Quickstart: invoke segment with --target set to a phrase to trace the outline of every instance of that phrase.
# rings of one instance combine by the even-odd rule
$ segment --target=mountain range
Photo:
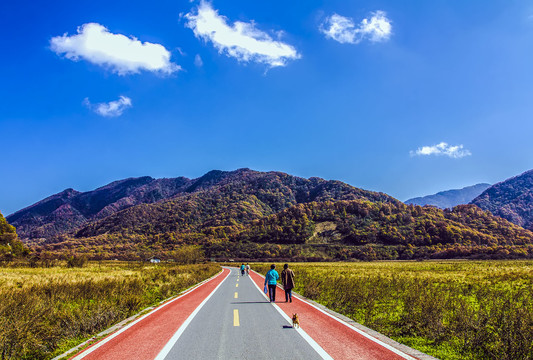
[[[406,204],[386,194],[359,189],[339,181],[312,178],[306,179],[279,172],[260,172],[247,169],[226,172],[215,170],[195,179],[181,177],[170,179],[134,178],[117,181],[95,190],[83,193],[68,189],[8,216],[7,220],[16,227],[21,238],[36,251],[60,254],[73,252],[85,254],[92,258],[145,258],[154,254],[172,257],[175,252],[188,247],[200,247],[207,256],[222,259],[226,258],[269,259],[289,258],[295,260],[400,259],[427,257],[533,257],[533,233],[471,205],[461,205],[452,210]]]
[[[411,204],[423,206],[430,205],[438,207],[443,209],[448,208],[452,208],[458,205],[467,204],[482,193],[484,191],[492,185],[489,184],[482,183],[458,189],[455,189],[444,191],[431,195],[409,199],[404,202],[407,204]]]
[[[131,178],[114,182],[90,192],[81,192],[71,189],[67,189],[8,216],[7,220],[16,227],[20,238],[24,239],[49,238],[64,234],[74,233],[88,223],[95,222],[86,229],[81,229],[81,234],[92,235],[114,224],[119,227],[123,227],[128,216],[136,217],[149,209],[159,216],[156,222],[169,225],[163,231],[179,229],[180,224],[172,223],[168,220],[176,217],[176,213],[196,202],[195,211],[209,203],[213,206],[219,206],[221,201],[226,202],[224,210],[218,213],[215,218],[225,216],[224,211],[241,206],[238,210],[243,213],[238,216],[259,217],[277,212],[297,203],[330,200],[350,200],[364,198],[374,201],[399,201],[385,194],[362,190],[338,181],[328,181],[318,178],[305,179],[278,172],[261,173],[246,168],[228,172],[214,170],[194,180],[183,177],[167,179],[154,179],[150,177]],[[130,230],[146,226],[146,218],[127,225]],[[136,205],[160,203],[166,200],[173,200],[162,206],[146,207]],[[229,192],[231,196],[221,199],[220,194]],[[136,207],[119,215],[118,212],[132,207]]]
[[[489,211],[494,215],[499,216],[525,228],[533,230],[533,170],[530,170],[492,186],[470,202],[482,209]]]

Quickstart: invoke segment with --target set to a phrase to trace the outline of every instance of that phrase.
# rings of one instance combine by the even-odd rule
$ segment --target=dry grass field
[[[101,263],[91,262],[80,268],[68,268],[63,264],[46,268],[14,267],[0,267],[0,348],[0,359],[49,359],[93,335],[153,304],[165,299],[217,273],[221,268],[216,264],[198,265],[187,265],[132,263],[110,261]]]

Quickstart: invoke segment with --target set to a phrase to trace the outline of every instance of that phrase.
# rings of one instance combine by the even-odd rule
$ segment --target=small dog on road
[[[292,321],[293,328],[297,328],[296,327],[300,328],[300,326],[298,314],[294,313],[296,314],[293,314]]]

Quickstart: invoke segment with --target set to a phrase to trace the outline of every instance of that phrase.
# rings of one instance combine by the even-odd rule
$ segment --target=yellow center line
[[[238,285],[240,284],[236,284],[236,287],[240,286]]]
[[[240,326],[239,318],[239,314],[238,309],[234,309],[234,326]]]
[[[239,280],[239,278],[237,278],[237,283]]]
[[[238,292],[235,292],[234,297],[234,298],[238,298]]]

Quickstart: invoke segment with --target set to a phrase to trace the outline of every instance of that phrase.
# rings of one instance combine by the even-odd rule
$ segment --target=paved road
[[[229,276],[196,315],[164,358],[168,360],[187,359],[245,359],[256,360],[277,358],[282,359],[318,359],[322,358],[313,348],[265,298],[254,284],[249,276],[241,276],[236,269],[232,269]]]
[[[284,290],[278,289],[276,305],[269,303],[262,291],[264,278],[253,271],[250,276],[240,276],[237,269],[224,268],[218,275],[158,307],[146,315],[138,319],[77,354],[71,359],[80,360],[124,360],[225,359],[345,359],[372,360],[403,360],[430,359],[426,355],[407,348],[383,338],[379,339],[365,331],[355,327],[318,308],[304,299],[295,297],[293,303],[284,303]],[[300,315],[301,329],[292,329],[290,317],[294,311]],[[402,351],[408,351],[412,356]]]

